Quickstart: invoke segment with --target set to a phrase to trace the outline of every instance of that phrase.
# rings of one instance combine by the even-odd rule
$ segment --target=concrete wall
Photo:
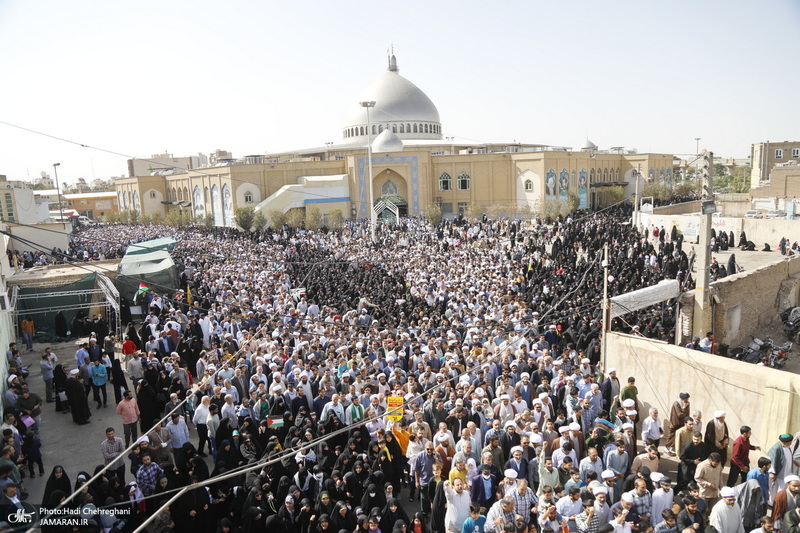
[[[673,204],[657,207],[653,209],[653,214],[658,215],[675,215],[699,213],[701,209],[701,201],[698,200],[692,201],[675,204]]]
[[[752,465],[776,441],[779,434],[796,432],[800,413],[800,376],[783,371],[749,364],[647,339],[612,332],[608,334],[607,344],[606,367],[617,367],[622,383],[630,376],[635,376],[642,413],[654,405],[663,419],[668,418],[671,406],[681,392],[690,392],[692,408],[702,410],[704,424],[712,419],[714,410],[724,410],[727,414],[726,420],[733,440],[739,434],[738,429],[742,424],[753,427],[752,443],[761,447],[763,451],[754,453],[751,459]]]
[[[19,226],[9,222],[8,226],[12,235],[36,244],[36,246],[12,238],[8,246],[11,250],[28,251],[43,251],[42,249],[49,251],[56,247],[62,250],[67,250],[69,241],[69,236],[72,230],[72,223],[64,223],[40,224],[25,226]]]

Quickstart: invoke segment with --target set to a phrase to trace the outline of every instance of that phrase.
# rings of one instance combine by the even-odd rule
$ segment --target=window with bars
[[[458,177],[458,190],[470,190],[470,176],[466,173],[461,173]]]

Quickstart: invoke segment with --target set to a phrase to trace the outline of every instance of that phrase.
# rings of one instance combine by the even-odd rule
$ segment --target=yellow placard
[[[397,421],[401,420],[403,416],[403,407],[404,398],[400,396],[391,396],[387,398],[387,415],[390,420]]]

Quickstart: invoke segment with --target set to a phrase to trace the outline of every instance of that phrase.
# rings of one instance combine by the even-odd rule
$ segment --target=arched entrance
[[[379,195],[374,201],[373,206],[378,210],[377,215],[377,219],[396,222],[398,217],[406,216],[408,213],[408,203],[405,197],[405,192],[406,184],[404,179],[398,174],[388,169],[379,175],[382,179],[382,183],[380,184]]]

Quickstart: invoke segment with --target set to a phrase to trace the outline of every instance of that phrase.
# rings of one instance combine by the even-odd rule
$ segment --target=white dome
[[[428,96],[410,81],[399,75],[395,57],[391,56],[388,70],[367,87],[348,112],[344,122],[343,137],[348,140],[362,140],[366,143],[367,133],[367,108],[361,106],[359,102],[374,101],[374,107],[369,108],[369,121],[373,128],[373,138],[385,129],[389,129],[401,139],[442,139],[441,126],[438,110]]]
[[[404,146],[403,142],[398,135],[387,129],[386,129],[376,137],[372,144],[372,152],[397,152],[402,151]]]
[[[596,150],[597,146],[587,138],[585,142],[581,147],[581,150],[584,151]]]

